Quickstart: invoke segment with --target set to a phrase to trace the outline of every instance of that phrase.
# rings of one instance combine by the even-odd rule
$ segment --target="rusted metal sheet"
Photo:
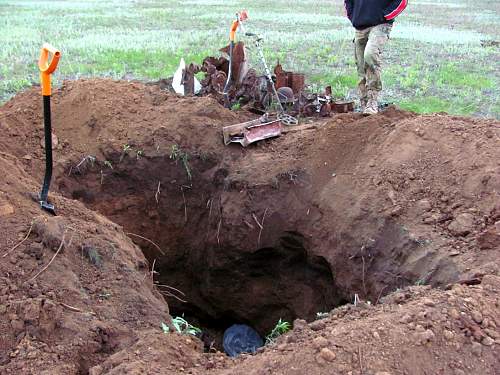
[[[294,93],[297,94],[303,91],[305,86],[305,75],[301,73],[297,73],[289,72],[288,77],[289,88],[290,87],[291,87]]]
[[[223,134],[224,144],[227,145],[231,143],[239,143],[244,147],[248,146],[248,145],[257,141],[279,136],[280,136],[283,128],[280,120],[269,120],[267,116],[263,116],[258,119],[238,124],[227,126],[223,128]]]
[[[241,84],[249,69],[247,60],[246,55],[246,51],[244,43],[240,41],[234,45],[232,59],[232,67],[233,81],[237,84]],[[229,57],[229,45],[228,45],[220,49],[221,52],[226,53]],[[225,71],[226,75],[229,72]]]
[[[301,73],[297,73],[289,71],[284,71],[282,66],[279,62],[274,69],[274,71],[276,78],[276,88],[286,87],[290,87],[296,95],[300,94],[303,90],[305,86],[305,75]]]

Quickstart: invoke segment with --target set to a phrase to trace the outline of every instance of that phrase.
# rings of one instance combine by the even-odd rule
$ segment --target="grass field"
[[[353,96],[356,82],[352,43],[353,31],[345,17],[342,1],[282,0],[271,1],[157,0],[122,0],[48,1],[0,0],[0,103],[38,80],[36,62],[42,42],[47,41],[61,48],[63,55],[55,80],[93,76],[122,77],[154,80],[171,76],[182,56],[188,61],[201,62],[204,56],[216,54],[218,49],[226,43],[228,26],[236,10],[248,8],[251,18],[245,27],[264,36],[266,54],[270,62],[281,61],[285,68],[305,72],[310,84],[323,86],[331,83],[339,95]],[[481,42],[498,40],[500,25],[500,1],[482,2],[475,0],[413,0],[395,25],[385,56],[384,82],[385,88],[384,100],[418,112],[444,112],[500,118],[500,63],[498,46],[482,46]],[[250,51],[252,65],[260,67],[255,51]]]

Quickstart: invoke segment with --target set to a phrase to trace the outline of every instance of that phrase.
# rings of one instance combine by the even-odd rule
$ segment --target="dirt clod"
[[[450,224],[448,228],[453,235],[458,236],[464,236],[468,234],[473,230],[474,226],[474,216],[469,213],[462,213],[457,216]]]
[[[1,202],[0,200],[0,216],[7,216],[12,215],[15,211],[14,207],[10,204],[5,202]]]
[[[324,348],[320,350],[319,356],[324,360],[328,362],[332,362],[336,359],[336,355],[334,352],[327,348]]]
[[[309,327],[314,331],[320,331],[326,328],[326,324],[323,320],[319,320],[310,324]]]
[[[320,337],[315,338],[312,343],[313,343],[313,346],[317,349],[321,349],[329,345],[329,343],[327,339],[323,337],[320,336]]]

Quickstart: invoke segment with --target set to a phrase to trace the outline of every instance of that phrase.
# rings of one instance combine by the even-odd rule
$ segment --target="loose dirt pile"
[[[3,373],[92,374],[158,373],[297,374],[425,374],[495,374],[498,370],[499,325],[500,177],[500,122],[443,115],[420,116],[390,108],[378,116],[340,115],[295,128],[278,139],[243,148],[222,146],[221,127],[250,119],[253,114],[227,111],[211,98],[181,98],[161,91],[158,86],[105,80],[85,80],[65,83],[53,96],[53,122],[56,164],[51,196],[59,216],[47,217],[30,197],[38,191],[44,168],[43,131],[38,88],[19,95],[0,109],[0,163],[4,176],[0,183],[1,261],[0,296],[0,365]],[[295,329],[258,355],[230,360],[220,353],[203,353],[203,348],[220,348],[221,332],[234,323],[246,323],[265,336],[280,318],[294,322]],[[168,323],[170,314],[184,316],[204,329],[203,340],[160,332],[160,322]],[[325,319],[316,320],[317,313],[333,310]],[[355,295],[364,301],[353,307]]]

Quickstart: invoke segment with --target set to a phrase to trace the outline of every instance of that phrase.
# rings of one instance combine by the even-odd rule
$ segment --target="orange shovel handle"
[[[240,11],[242,12],[237,13],[237,20],[233,21],[230,30],[230,41],[233,42],[235,41],[236,35],[237,30],[240,24],[248,19],[248,11],[246,10]]]
[[[61,55],[60,51],[51,45],[45,42],[42,47],[38,64],[40,72],[41,85],[42,89],[42,95],[47,96],[51,96],[51,75],[56,69]],[[49,53],[52,54],[52,58],[49,63]]]
[[[233,42],[235,41],[236,32],[238,28],[239,24],[239,21],[233,21],[230,30],[230,41]]]

